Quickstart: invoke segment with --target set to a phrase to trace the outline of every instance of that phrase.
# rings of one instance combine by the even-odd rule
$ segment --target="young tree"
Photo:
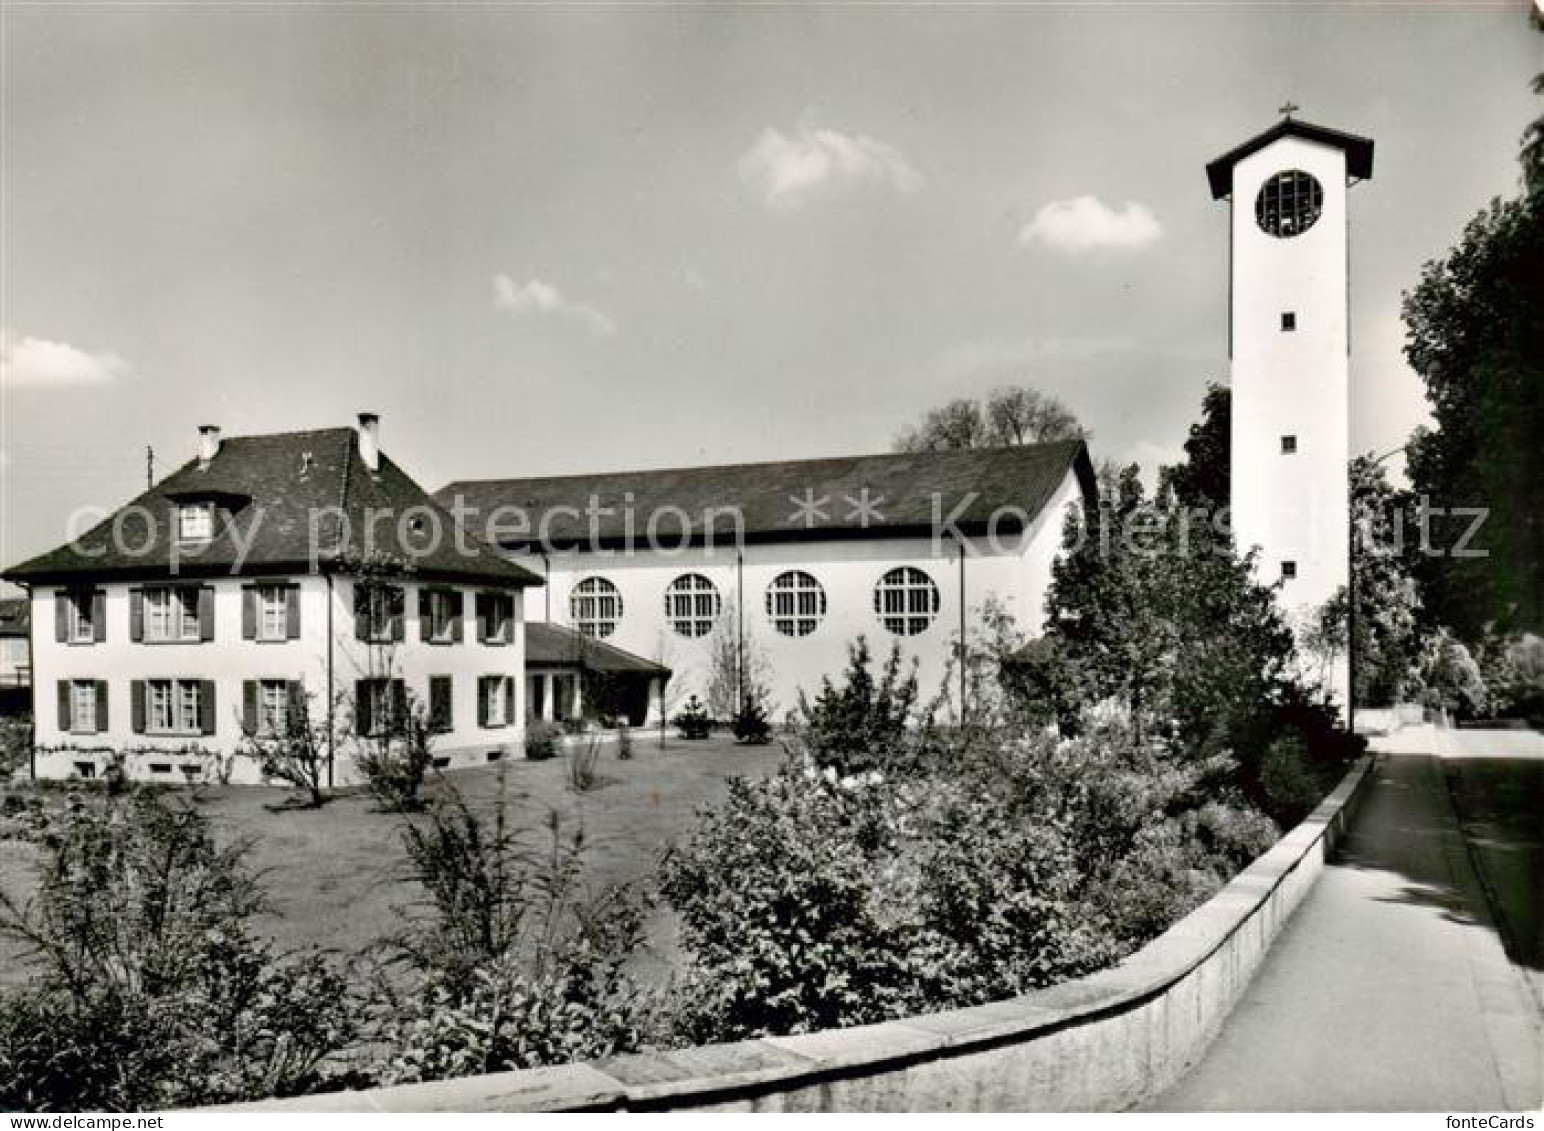
[[[317,711],[313,694],[292,692],[288,696],[281,724],[273,726],[260,717],[242,716],[242,740],[239,753],[258,762],[263,777],[285,782],[303,793],[302,808],[319,808],[330,799],[328,787],[335,748],[346,738],[337,725],[338,710]]]
[[[709,640],[708,683],[704,697],[708,712],[716,721],[728,721],[738,716],[747,702],[764,704],[768,697],[772,671],[770,660],[748,626],[742,632],[734,603],[726,603]]]

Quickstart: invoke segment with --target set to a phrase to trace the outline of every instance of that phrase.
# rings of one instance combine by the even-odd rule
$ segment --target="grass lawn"
[[[599,783],[585,794],[570,790],[566,755],[538,763],[521,759],[452,774],[455,785],[473,802],[493,797],[501,770],[516,813],[530,827],[533,845],[545,844],[547,813],[556,810],[566,830],[584,829],[585,883],[597,890],[608,882],[650,881],[664,848],[691,828],[693,812],[722,798],[726,778],[769,774],[784,757],[779,745],[739,746],[725,736],[691,743],[669,735],[662,748],[657,734],[635,734],[632,760],[617,760],[615,743],[603,745],[597,768]],[[416,887],[399,879],[403,858],[398,832],[402,818],[377,812],[368,794],[351,790],[318,810],[272,810],[287,794],[276,789],[225,786],[198,790],[199,803],[225,836],[254,838],[251,864],[263,871],[275,912],[262,926],[283,947],[316,945],[347,950],[361,949],[400,926],[399,908],[418,898]],[[663,975],[674,962],[673,922],[668,911],[659,911],[651,923],[649,953],[640,958],[639,973]],[[31,887],[31,845],[0,840],[0,886],[13,893],[26,893]],[[24,976],[13,947],[0,948],[0,981],[15,982]]]

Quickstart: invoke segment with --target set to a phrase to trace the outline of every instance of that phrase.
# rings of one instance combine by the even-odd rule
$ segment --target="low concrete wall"
[[[1315,812],[1199,909],[1116,967],[1012,1000],[855,1028],[610,1058],[604,1061],[357,1092],[341,1092],[242,1106],[249,1110],[374,1111],[762,1110],[783,1111],[979,1110],[1121,1110],[1166,1089],[1204,1051],[1264,958],[1274,938],[1313,883],[1343,836],[1370,776],[1370,760],[1362,759]]]

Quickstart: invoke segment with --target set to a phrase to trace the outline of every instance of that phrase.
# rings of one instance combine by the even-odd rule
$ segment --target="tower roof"
[[[1287,116],[1271,127],[1207,164],[1206,171],[1213,199],[1222,199],[1232,194],[1232,168],[1240,161],[1283,137],[1292,136],[1338,148],[1345,151],[1348,175],[1360,179],[1370,178],[1372,174],[1374,142],[1370,139],[1300,120]]]

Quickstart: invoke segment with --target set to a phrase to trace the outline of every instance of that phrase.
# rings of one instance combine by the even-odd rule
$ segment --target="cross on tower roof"
[[[1291,118],[1294,113],[1300,109],[1298,105],[1289,100],[1282,106],[1278,108],[1278,112],[1287,118]]]

